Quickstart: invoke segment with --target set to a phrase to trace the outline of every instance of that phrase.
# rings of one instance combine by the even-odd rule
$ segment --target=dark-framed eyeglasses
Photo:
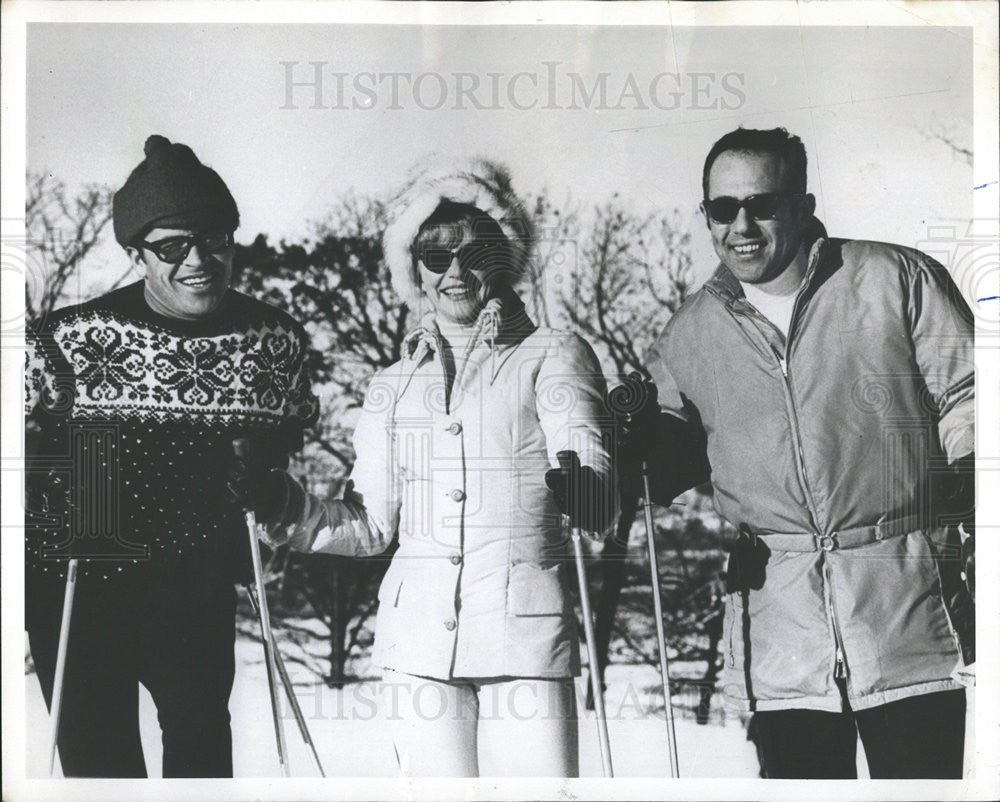
[[[161,261],[172,264],[179,264],[187,258],[192,248],[197,246],[203,253],[217,254],[222,253],[234,245],[232,233],[212,232],[202,234],[182,235],[168,237],[154,242],[141,240],[138,244],[154,253]]]
[[[464,269],[475,270],[481,270],[489,267],[502,251],[502,242],[478,242],[474,241],[453,249],[430,245],[422,246],[418,252],[418,260],[430,271],[436,274],[443,274],[448,270],[454,259],[458,259],[459,263]]]
[[[735,221],[741,208],[746,209],[747,213],[754,221],[771,220],[776,218],[783,204],[790,200],[804,197],[800,194],[795,194],[768,192],[749,196],[741,200],[730,196],[724,196],[703,200],[703,208],[706,214],[711,221],[718,224],[730,224]]]

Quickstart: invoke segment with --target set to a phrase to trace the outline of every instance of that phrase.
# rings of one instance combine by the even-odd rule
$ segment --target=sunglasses
[[[752,195],[741,200],[729,196],[725,196],[703,201],[703,208],[710,220],[718,224],[731,224],[737,217],[741,208],[746,209],[747,213],[754,221],[773,220],[778,214],[783,203],[790,199],[804,197],[800,194],[791,194],[770,192]]]
[[[501,243],[489,242],[471,242],[457,248],[452,249],[436,246],[422,246],[418,253],[418,260],[431,272],[437,274],[444,274],[450,267],[453,260],[457,259],[461,267],[465,269],[484,269],[488,267],[500,252]]]
[[[213,254],[219,254],[233,246],[232,234],[226,233],[211,232],[206,234],[173,236],[155,242],[139,241],[141,246],[153,252],[161,261],[172,264],[179,264],[187,258],[192,248],[196,246],[203,252]]]

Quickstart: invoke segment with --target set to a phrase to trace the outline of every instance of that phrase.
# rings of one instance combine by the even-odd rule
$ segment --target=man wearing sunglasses
[[[138,685],[145,685],[155,703],[162,732],[164,777],[228,777],[234,772],[228,700],[234,679],[235,583],[250,581],[246,531],[240,509],[222,501],[234,437],[250,437],[261,470],[287,466],[288,454],[301,448],[303,430],[315,408],[304,364],[307,342],[302,328],[285,313],[230,289],[238,208],[225,182],[186,146],[152,135],[145,144],[145,157],[114,197],[113,229],[141,280],[80,305],[60,309],[27,336],[27,416],[40,431],[38,455],[29,462],[26,534],[26,621],[32,655],[46,703],[51,705],[68,557],[80,559],[66,657],[58,748],[64,776],[146,777],[146,767],[139,735]]]
[[[872,778],[962,777],[966,696],[952,673],[973,661],[974,620],[969,592],[963,584],[960,539],[973,531],[974,395],[971,312],[945,269],[922,253],[900,246],[829,238],[814,215],[815,200],[806,190],[806,153],[801,141],[784,130],[738,130],[717,141],[704,163],[702,208],[720,264],[714,275],[672,318],[647,358],[654,383],[645,388],[652,402],[624,433],[627,448],[650,463],[656,501],[667,505],[684,489],[710,479],[717,507],[739,533],[729,552],[723,691],[741,710],[754,714],[750,728],[760,756],[762,777],[856,778],[856,741],[860,734]]]

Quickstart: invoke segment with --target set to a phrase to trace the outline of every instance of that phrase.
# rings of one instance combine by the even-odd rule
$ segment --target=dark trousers
[[[235,591],[231,583],[203,577],[156,577],[130,590],[82,576],[78,582],[73,608],[63,690],[58,749],[65,777],[147,777],[139,733],[138,684],[146,685],[155,703],[162,732],[164,777],[232,777],[232,743],[228,702],[234,678]],[[31,651],[47,707],[51,705],[61,611],[61,596],[50,592],[47,599],[34,599],[28,628]]]
[[[856,744],[860,734],[872,779],[961,778],[963,770],[966,701],[965,690],[953,690],[910,697],[865,710],[836,713],[801,709],[759,712],[752,717],[749,733],[757,748],[762,777],[794,779],[856,779]]]

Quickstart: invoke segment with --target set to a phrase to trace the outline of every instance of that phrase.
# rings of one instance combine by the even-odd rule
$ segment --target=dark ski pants
[[[164,777],[232,777],[232,741],[228,703],[234,677],[235,591],[230,581],[152,580],[139,591],[124,592],[101,580],[81,577],[77,584],[67,655],[58,748],[65,777],[147,777],[139,733],[138,686],[141,681],[154,699],[162,732]],[[37,605],[29,622],[29,644],[47,706],[51,705],[61,611],[61,594],[56,605],[50,592],[48,599]]]
[[[909,697],[865,710],[837,713],[800,709],[759,712],[752,717],[749,733],[757,748],[762,777],[794,779],[857,779],[856,758],[857,737],[861,737],[872,779],[960,779],[963,775],[966,699],[964,690],[952,690]]]

